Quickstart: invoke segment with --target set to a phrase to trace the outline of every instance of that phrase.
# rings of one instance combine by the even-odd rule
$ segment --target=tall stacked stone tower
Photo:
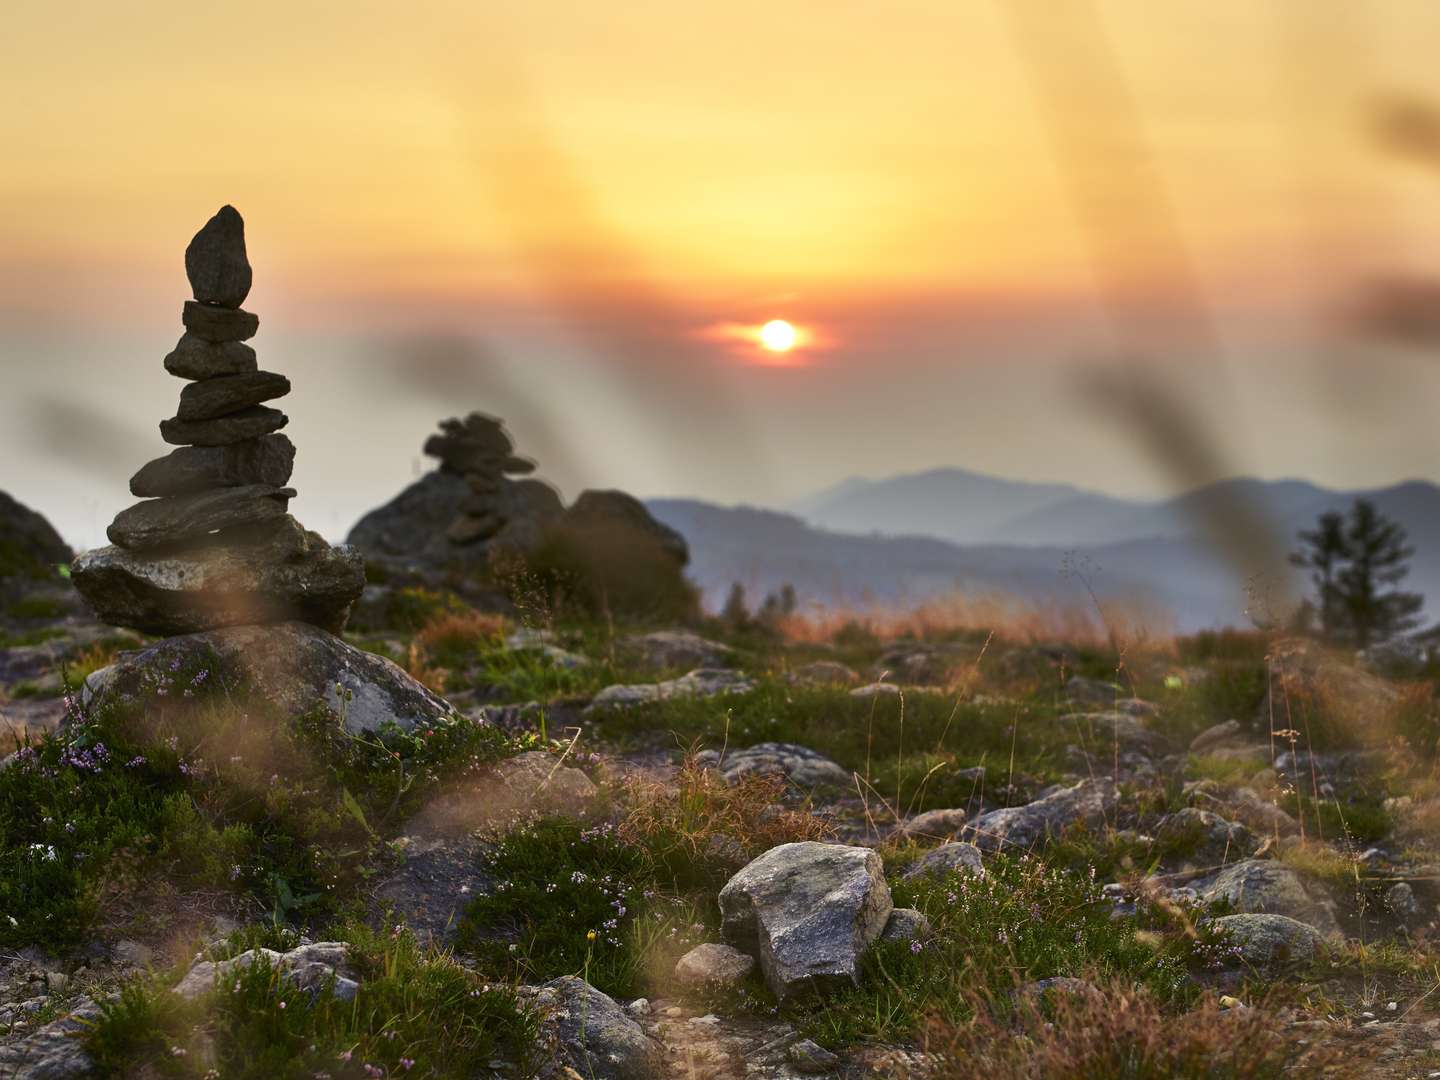
[[[356,552],[333,548],[287,514],[295,447],[280,430],[289,422],[286,414],[266,404],[291,392],[287,377],[258,369],[255,350],[244,343],[258,331],[258,317],[241,309],[252,282],[241,215],[226,205],[193,237],[184,257],[194,299],[184,304],[182,320],[187,331],[164,361],[167,372],[185,381],[175,416],[160,423],[161,438],[179,448],[143,466],[130,481],[131,493],[143,500],[118,514],[106,532],[113,545],[83,554],[71,568],[75,585],[103,621],[157,634],[189,633],[223,626],[299,619],[338,633],[364,586],[363,566]]]

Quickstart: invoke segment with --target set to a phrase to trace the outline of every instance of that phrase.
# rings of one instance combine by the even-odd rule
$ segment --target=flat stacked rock
[[[514,455],[513,443],[499,419],[475,411],[462,420],[454,418],[440,422],[441,433],[429,437],[424,446],[425,454],[440,459],[442,471],[463,476],[471,494],[460,505],[460,513],[446,530],[446,538],[454,544],[465,545],[492,539],[506,526],[509,515],[503,487],[507,474],[527,474],[535,470],[534,462]]]
[[[73,582],[104,621],[158,634],[184,634],[229,625],[299,619],[338,633],[365,583],[358,553],[334,549],[287,514],[295,447],[281,431],[289,417],[267,404],[291,392],[287,377],[258,369],[255,351],[244,343],[258,331],[258,317],[240,308],[252,283],[241,215],[227,204],[195,235],[185,253],[185,267],[195,297],[182,308],[185,334],[164,361],[167,372],[185,381],[175,416],[160,423],[162,440],[179,448],[143,466],[130,480],[130,492],[143,500],[118,514],[106,532],[113,545],[81,555],[72,568]]]

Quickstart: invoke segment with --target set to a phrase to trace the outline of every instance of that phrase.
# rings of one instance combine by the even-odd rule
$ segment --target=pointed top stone
[[[252,271],[246,255],[243,217],[228,203],[220,209],[193,237],[185,252],[185,268],[196,300],[229,308],[240,308],[252,285]]]

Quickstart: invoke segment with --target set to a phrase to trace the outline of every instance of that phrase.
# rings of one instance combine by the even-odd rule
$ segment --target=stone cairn
[[[163,362],[168,373],[186,381],[175,416],[160,423],[162,440],[179,448],[143,466],[130,481],[130,491],[143,500],[118,514],[106,532],[113,545],[81,556],[72,567],[73,582],[104,621],[159,634],[188,633],[226,625],[299,619],[338,633],[365,583],[357,553],[332,549],[322,538],[303,529],[287,512],[295,447],[280,431],[288,422],[286,414],[265,404],[291,392],[287,377],[258,369],[255,351],[244,343],[258,332],[258,317],[240,308],[252,284],[241,215],[227,204],[204,225],[185,250],[185,269],[195,297],[183,306],[184,335]]]
[[[465,545],[491,539],[505,527],[509,518],[508,505],[503,489],[507,474],[525,475],[535,470],[535,462],[513,455],[514,446],[500,419],[477,412],[473,412],[463,420],[452,418],[440,422],[440,433],[430,436],[424,446],[424,453],[440,460],[442,470],[463,476],[472,494],[460,504],[460,513],[445,531],[450,543]]]

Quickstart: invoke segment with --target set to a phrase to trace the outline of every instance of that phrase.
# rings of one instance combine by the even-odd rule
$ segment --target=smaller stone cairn
[[[472,494],[461,505],[459,514],[446,531],[447,539],[458,546],[492,539],[508,522],[507,501],[503,496],[503,482],[508,474],[522,475],[534,472],[535,462],[513,455],[514,446],[500,419],[473,411],[463,420],[452,418],[440,422],[441,432],[429,437],[424,446],[424,453],[440,460],[442,470],[463,476]]]
[[[363,567],[355,553],[333,550],[319,536],[305,531],[287,512],[295,447],[280,430],[289,422],[286,414],[266,404],[291,392],[287,377],[258,369],[255,350],[244,343],[257,333],[258,317],[240,308],[252,284],[241,215],[227,204],[207,222],[187,246],[184,265],[195,297],[183,305],[184,335],[164,361],[167,372],[185,381],[175,416],[160,423],[162,440],[179,448],[143,466],[130,481],[130,491],[143,500],[120,512],[106,531],[114,546],[81,555],[71,571],[75,585],[104,621],[159,634],[189,633],[229,625],[296,618],[338,633],[364,585]]]

